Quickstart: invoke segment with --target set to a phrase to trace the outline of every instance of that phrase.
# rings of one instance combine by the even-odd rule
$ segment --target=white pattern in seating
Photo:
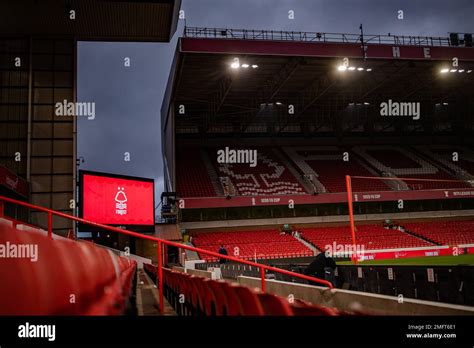
[[[218,170],[229,177],[241,195],[248,195],[267,194],[271,195],[292,194],[301,194],[305,193],[304,188],[296,181],[285,167],[279,164],[267,154],[257,153],[258,162],[257,167],[254,168],[249,166],[247,174],[239,173],[233,170],[234,164],[218,164]],[[263,163],[265,167],[272,168],[274,172],[268,173],[259,173],[259,169],[257,169],[261,164],[259,163]],[[287,181],[293,179],[295,180],[293,182]]]

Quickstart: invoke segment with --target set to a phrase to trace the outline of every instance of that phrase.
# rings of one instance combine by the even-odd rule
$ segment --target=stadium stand
[[[417,146],[414,148],[427,156],[434,161],[435,161],[446,167],[456,174],[461,175],[461,179],[474,179],[474,153],[470,150],[466,148],[441,145],[432,145],[430,146]]]
[[[377,225],[359,225],[356,232],[358,245],[363,245],[365,250],[373,250],[388,249],[405,248],[422,247],[431,246],[432,244],[422,239],[401,231],[393,229],[386,229]],[[302,238],[311,243],[321,250],[325,250],[326,245],[333,245],[334,242],[339,245],[351,245],[352,243],[350,228],[347,226],[337,226],[339,227],[300,228]]]
[[[109,250],[98,247],[88,242],[79,242],[63,238],[54,240],[42,235],[42,231],[21,231],[7,224],[6,219],[2,219],[0,238],[0,245],[4,246],[4,252],[16,250],[16,257],[3,257],[1,261],[2,278],[11,280],[0,285],[0,315],[117,315],[124,314],[132,291],[132,282],[136,269],[136,262],[127,258],[117,256]],[[29,248],[36,248],[36,257],[34,250]]]
[[[251,230],[253,231],[221,232],[197,233],[193,234],[193,244],[197,247],[207,250],[216,252],[222,243],[231,255],[239,257],[243,259],[263,259],[293,257],[312,256],[313,252],[307,247],[292,236],[286,234],[282,235],[276,230]],[[206,255],[199,255],[203,260],[216,262],[217,258]]]
[[[333,146],[322,146],[320,147],[306,146],[304,147],[284,147],[283,149],[287,154],[304,174],[312,174],[325,188],[324,192],[328,192],[333,193],[346,191],[345,180],[345,175],[370,176],[379,175],[375,172],[371,172],[358,158],[354,158],[348,150]],[[353,191],[370,191],[391,190],[386,184],[380,181],[368,183],[361,181],[354,183]],[[343,161],[343,153],[348,151],[350,161]]]
[[[177,155],[181,160],[176,162],[177,189],[181,196],[186,197],[209,197],[216,196],[215,190],[210,180],[208,172],[204,164],[198,149],[186,148],[177,151]]]
[[[452,176],[444,170],[421,158],[408,150],[397,147],[389,146],[379,147],[357,147],[353,150],[369,162],[372,166],[382,173],[390,173],[390,176],[406,178],[407,177],[415,179],[419,178],[435,180],[456,180],[456,177]],[[407,182],[408,188],[412,190],[446,189],[453,188],[464,188],[469,186],[462,183],[445,182],[427,181],[421,182]]]
[[[258,165],[252,168],[248,163],[227,164],[217,163],[215,150],[206,150],[215,169],[215,174],[209,172],[198,149],[178,149],[177,174],[178,191],[182,197],[214,197],[219,195],[211,179],[212,176],[218,175],[220,179],[216,180],[226,195],[241,195],[239,196],[306,194],[310,193],[294,175],[300,174],[302,178],[309,178],[314,191],[318,193],[337,193],[346,191],[345,175],[368,177],[381,177],[385,176],[418,179],[426,179],[426,181],[402,181],[394,182],[378,180],[356,180],[352,182],[354,192],[368,192],[398,190],[421,190],[466,188],[473,187],[467,182],[449,182],[453,180],[474,181],[474,156],[465,151],[467,155],[454,164],[449,158],[453,154],[444,148],[437,148],[418,147],[419,155],[415,149],[388,146],[358,146],[346,149],[335,146],[289,146],[269,148],[258,148]],[[346,151],[349,155],[350,161],[344,161],[342,155]],[[287,159],[283,162],[277,154],[278,150]],[[448,180],[446,182],[428,180]]]
[[[453,246],[469,244],[474,244],[474,221],[436,221],[434,222],[426,222],[406,223],[405,226],[409,231],[430,239],[440,244]]]
[[[302,301],[297,301],[293,304],[286,299],[272,294],[262,293],[257,289],[253,289],[224,281],[217,281],[194,276],[184,273],[163,269],[164,296],[179,315],[232,316],[265,316],[323,315],[330,316],[342,314],[336,309],[312,304]],[[146,264],[144,270],[155,280],[157,275],[157,266]],[[179,300],[184,294],[184,301]]]
[[[257,148],[257,164],[254,168],[248,164],[236,163],[238,164],[221,163],[213,162],[220,177],[229,178],[239,195],[262,195],[285,194],[302,194],[306,193],[305,189],[285,166],[281,162],[273,152],[271,148]],[[216,159],[216,149],[209,152],[211,158]]]

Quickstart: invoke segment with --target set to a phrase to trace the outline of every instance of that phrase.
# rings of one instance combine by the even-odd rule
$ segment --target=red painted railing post
[[[348,175],[346,175],[346,186],[348,203],[349,213],[350,226],[353,246],[352,255],[351,257],[354,264],[357,264],[356,246],[355,225],[354,221],[353,204],[352,188],[351,181],[351,177]]]
[[[157,246],[158,250],[158,258],[157,262],[158,266],[158,274],[157,272],[158,279],[157,284],[159,287],[159,305],[160,313],[164,313],[163,291],[163,278],[162,261],[163,263],[162,256],[162,242],[158,240]]]
[[[1,199],[0,201],[0,217],[3,217],[4,215],[4,203]]]
[[[265,269],[262,267],[260,267],[261,283],[261,291],[264,293],[266,293],[266,289],[265,276]]]
[[[52,239],[52,213],[50,212],[48,212],[48,237]]]

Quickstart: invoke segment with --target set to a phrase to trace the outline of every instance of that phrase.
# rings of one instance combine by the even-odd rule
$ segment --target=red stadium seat
[[[278,316],[289,316],[293,315],[292,309],[286,299],[270,294],[264,293],[260,293],[262,294],[258,294],[258,298],[264,310],[265,315]]]
[[[231,285],[232,290],[237,294],[242,312],[242,315],[260,316],[265,314],[264,310],[260,302],[256,292],[247,287],[239,286],[235,286]]]
[[[293,313],[293,315],[298,316],[336,316],[338,315],[337,311],[330,308],[312,304],[310,304],[304,301],[299,300],[295,300],[291,306]]]
[[[122,260],[105,249],[100,248],[92,244],[64,239],[50,239],[40,233],[27,232],[1,226],[0,243],[4,244],[8,242],[12,245],[27,245],[38,246],[38,257],[36,262],[23,258],[2,258],[1,262],[2,278],[14,280],[0,285],[0,315],[110,315],[124,313],[126,297],[130,294],[131,283],[136,267],[136,261]]]

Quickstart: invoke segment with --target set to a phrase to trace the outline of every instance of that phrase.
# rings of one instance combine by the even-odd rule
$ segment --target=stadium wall
[[[330,307],[334,307],[340,310],[351,311],[355,310],[381,315],[474,315],[474,309],[473,307],[427,301],[408,298],[404,298],[401,304],[398,297],[354,291],[338,289],[329,289],[322,287],[303,284],[298,284],[274,280],[266,280],[266,290],[270,293],[287,298],[291,295],[297,299],[302,299],[312,303]],[[239,284],[250,287],[260,287],[261,283],[260,279],[251,277],[239,276],[237,280]]]

